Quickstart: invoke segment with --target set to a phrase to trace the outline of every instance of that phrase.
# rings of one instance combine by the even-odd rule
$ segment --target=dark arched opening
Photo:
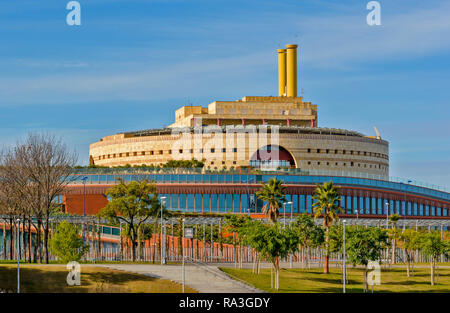
[[[259,149],[254,153],[250,159],[250,165],[259,168],[295,168],[295,161],[293,157],[289,151],[282,147],[277,145],[268,145]]]

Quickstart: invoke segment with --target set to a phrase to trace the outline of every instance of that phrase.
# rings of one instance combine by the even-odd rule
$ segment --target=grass
[[[53,266],[39,265],[21,265],[20,270],[21,292],[38,293],[181,293],[182,289],[181,285],[168,280],[159,279],[132,273],[100,267],[90,266],[81,267],[81,286],[68,286],[66,282],[66,278],[69,272],[65,266],[51,265]],[[17,288],[17,267],[13,265],[0,265],[0,291],[7,292],[16,292]],[[186,292],[196,292],[196,291],[186,286]]]
[[[343,288],[342,281],[342,273],[340,269],[336,268],[330,268],[330,274],[323,274],[323,268],[316,268],[312,269],[280,269],[279,283],[280,287],[278,292],[284,293],[341,293]],[[374,285],[374,292],[418,292],[422,293],[437,292],[450,292],[450,269],[439,269],[439,278],[435,285],[431,287],[430,280],[430,270],[426,268],[420,269],[415,268],[415,275],[410,277],[406,277],[406,269],[400,268],[393,268],[389,270],[385,269],[381,269],[381,285]],[[219,268],[230,276],[247,282],[255,287],[268,292],[277,292],[276,290],[271,288],[270,269],[261,269],[260,275],[252,274],[251,269]],[[363,292],[364,270],[360,268],[350,268],[348,270],[348,283],[346,286],[346,292],[351,293],[359,293]]]

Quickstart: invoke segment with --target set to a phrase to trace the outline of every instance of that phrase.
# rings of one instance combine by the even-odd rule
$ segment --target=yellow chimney
[[[286,45],[287,55],[286,60],[287,58],[287,83],[286,81],[287,89],[287,96],[290,97],[297,97],[297,45],[291,44],[293,45]]]
[[[277,50],[278,54],[278,62],[279,90],[279,96],[286,96],[286,49],[279,49]]]

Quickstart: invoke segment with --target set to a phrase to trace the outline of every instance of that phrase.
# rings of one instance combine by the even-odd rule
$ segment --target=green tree
[[[84,254],[89,251],[89,245],[83,245],[83,241],[80,236],[79,229],[76,225],[71,224],[66,221],[62,221],[57,227],[55,233],[51,236],[50,241],[50,249],[53,254],[60,260],[65,263],[73,261],[79,261]]]
[[[286,257],[291,253],[297,252],[299,241],[298,233],[295,228],[285,228],[279,225],[279,223],[273,223],[270,225],[264,225],[259,221],[252,223],[254,228],[249,237],[250,245],[261,254],[261,256],[270,261],[275,271],[275,289],[279,290],[279,260]]]
[[[442,254],[448,257],[449,251],[449,245],[447,241],[442,240],[439,232],[431,232],[425,234],[422,238],[422,244],[421,244],[424,254],[430,258],[430,267],[431,281],[431,285],[434,285],[435,281],[435,274],[436,264],[438,257]]]
[[[310,254],[310,248],[314,248],[322,245],[324,241],[324,229],[317,225],[315,225],[313,218],[309,214],[305,213],[298,216],[294,224],[298,231],[299,241],[300,246],[306,251],[306,257],[302,258],[306,261],[306,266],[310,267],[309,266]]]
[[[246,215],[227,214],[229,215],[225,215],[225,230],[228,232],[233,233],[233,246],[236,255],[236,243],[239,247],[239,268],[242,268],[243,246],[246,238],[245,227],[247,225],[247,221],[251,218]],[[237,232],[237,243],[235,236]]]
[[[279,215],[279,210],[280,208],[286,200],[285,195],[285,188],[283,185],[283,181],[279,180],[275,178],[271,178],[267,184],[263,184],[261,189],[256,193],[257,197],[265,202],[266,202],[263,207],[263,213],[266,214],[272,223],[276,223],[277,219]]]
[[[314,215],[315,219],[323,216],[323,226],[325,229],[325,252],[324,273],[329,274],[329,230],[332,225],[338,218],[338,213],[343,213],[343,211],[340,207],[341,198],[338,191],[337,187],[334,186],[332,181],[326,182],[322,185],[317,184],[313,198],[315,201],[313,204]]]
[[[121,219],[125,224],[126,236],[131,240],[132,248],[132,260],[136,261],[136,248],[138,237],[138,231],[141,225],[151,217],[158,218],[160,215],[161,209],[155,185],[145,180],[139,182],[133,181],[126,183],[121,179],[119,183],[107,190],[106,195],[111,198],[108,204],[99,212],[99,216],[107,218],[111,222],[117,224]],[[165,209],[163,213],[167,218],[168,213]]]
[[[407,267],[407,277],[410,277],[410,273],[411,263],[414,264],[414,254],[416,250],[420,249],[421,239],[420,233],[419,232],[412,229],[405,229],[405,231],[400,234],[399,238],[402,244],[404,251],[405,251]]]
[[[387,244],[387,240],[388,238],[386,230],[383,230],[376,227],[358,228],[349,226],[351,227],[346,227],[346,254],[348,255],[348,259],[354,266],[358,264],[366,266],[364,273],[364,291],[368,291],[367,276],[368,270],[367,266],[369,261],[375,261],[380,259],[382,250]]]

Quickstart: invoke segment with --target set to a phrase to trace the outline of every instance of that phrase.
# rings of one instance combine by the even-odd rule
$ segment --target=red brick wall
[[[86,215],[94,215],[98,213],[101,209],[105,207],[108,201],[104,195],[100,194],[85,194],[85,201]],[[63,203],[65,207],[65,210],[67,213],[83,215],[83,194],[67,194],[63,196]]]

